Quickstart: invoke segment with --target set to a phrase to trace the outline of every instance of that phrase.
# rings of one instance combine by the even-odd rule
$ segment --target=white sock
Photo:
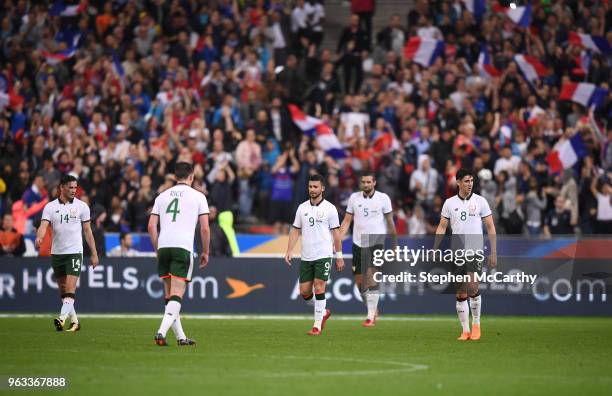
[[[378,304],[380,295],[379,295],[378,291],[372,291],[372,290],[366,293],[367,309],[367,319],[372,320],[374,320],[375,317]]]
[[[70,317],[71,323],[77,323],[79,322],[77,317],[76,312],[74,308],[74,304],[73,302],[73,306],[72,310],[69,315]]]
[[[170,300],[166,306],[165,311],[158,333],[160,333],[165,337],[168,330],[172,325],[173,323],[179,316],[181,305],[180,303],[174,300]]]
[[[457,301],[456,304],[456,308],[458,316],[458,317],[462,326],[462,331],[464,332],[468,332],[470,331],[469,324],[469,308],[467,300],[463,300],[465,301]]]
[[[59,318],[62,321],[66,319],[73,309],[74,305],[74,299],[70,297],[66,297],[62,299],[63,304],[62,305],[60,313]]]
[[[172,324],[172,329],[175,335],[177,340],[181,340],[187,338],[183,330],[180,318],[180,313],[176,318],[174,322]]]
[[[475,325],[479,325],[480,323],[481,309],[481,296],[479,293],[478,296],[469,298],[469,303],[472,315],[472,324]]]
[[[315,299],[314,308],[314,327],[321,329],[322,321],[323,318],[325,314],[326,303],[326,299]]]
[[[306,299],[305,297],[304,299],[305,303],[309,306],[314,306],[315,302],[314,298],[314,294],[311,294],[310,298]]]

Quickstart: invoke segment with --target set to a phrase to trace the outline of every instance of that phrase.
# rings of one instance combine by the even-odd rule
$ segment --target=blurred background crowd
[[[23,249],[21,235],[33,233],[46,202],[55,198],[61,174],[70,173],[79,178],[79,197],[90,204],[95,233],[118,232],[124,242],[132,232],[144,232],[155,195],[173,184],[173,165],[178,161],[192,161],[197,172],[194,187],[204,192],[222,224],[243,232],[286,233],[297,205],[307,199],[307,177],[314,172],[324,175],[327,185],[325,196],[343,213],[349,195],[358,188],[360,170],[375,170],[378,189],[391,196],[399,234],[434,233],[444,199],[456,193],[454,175],[462,166],[476,171],[475,191],[485,197],[494,210],[498,233],[534,235],[612,233],[612,139],[610,90],[596,108],[558,99],[564,82],[586,82],[609,90],[611,53],[588,51],[568,39],[571,31],[600,37],[612,43],[612,10],[607,1],[533,0],[529,27],[520,27],[487,1],[484,15],[477,17],[466,1],[452,0],[391,2],[368,0],[329,3],[352,10],[339,31],[329,28],[332,18],[324,0],[183,0],[47,1],[5,0],[0,7],[0,211],[3,215],[0,254],[20,254]],[[332,128],[345,153],[339,156],[324,151],[317,139],[296,126],[287,107],[290,102]],[[427,66],[406,58],[405,44],[412,38],[444,40],[444,50]],[[549,154],[578,134],[582,149],[572,167],[555,169]],[[533,55],[551,72],[528,83],[514,60],[516,54]],[[484,46],[499,76],[484,75],[478,62]],[[374,17],[384,6],[394,8],[383,25],[373,23]],[[502,7],[526,6],[527,2],[499,2]]]

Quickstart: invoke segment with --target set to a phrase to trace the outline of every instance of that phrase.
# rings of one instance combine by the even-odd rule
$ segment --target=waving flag
[[[64,61],[74,56],[76,52],[76,47],[72,47],[60,52],[53,53],[46,51],[41,51],[42,56],[44,57],[46,62],[51,65],[55,65]]]
[[[334,133],[332,129],[321,120],[315,117],[305,115],[299,107],[293,104],[289,104],[288,107],[293,122],[299,127],[302,132],[308,136],[316,138],[319,145],[326,153],[337,159],[346,157],[346,153],[337,137]]]
[[[587,155],[587,151],[580,133],[576,133],[574,136],[559,143],[555,146],[546,159],[550,167],[551,172],[556,173],[573,166],[581,159]]]
[[[83,1],[76,5],[67,6],[61,1],[54,2],[49,11],[49,16],[58,16],[67,17],[76,16],[86,11],[87,7],[87,2]]]
[[[572,74],[578,77],[582,78],[587,77],[590,66],[592,58],[590,51],[583,50],[580,55],[575,58],[576,66],[572,71]]]
[[[532,8],[530,2],[525,6],[516,6],[513,2],[510,7],[505,7],[498,3],[493,4],[493,10],[496,12],[503,13],[517,25],[524,28],[529,27],[531,21],[532,13]]]
[[[404,54],[405,58],[426,67],[432,65],[437,57],[442,55],[444,51],[444,41],[415,36],[409,39],[404,48]]]
[[[474,17],[479,24],[481,21],[486,9],[486,5],[485,0],[462,0],[467,10],[474,15]]]
[[[551,70],[547,68],[536,58],[532,56],[519,54],[514,56],[513,60],[517,63],[518,67],[529,84],[533,85],[538,79],[546,76],[550,74]]]
[[[595,36],[581,33],[571,32],[569,34],[569,43],[586,48],[594,51],[600,53],[607,55],[612,53],[612,48],[608,42],[605,37],[599,36]]]
[[[0,110],[3,109],[8,106],[9,107],[13,107],[19,104],[23,103],[24,99],[21,96],[10,93],[0,92]]]
[[[486,45],[482,45],[480,54],[478,59],[478,63],[481,75],[491,78],[492,77],[497,77],[501,75],[500,71],[494,67],[491,61]]]
[[[599,107],[607,95],[609,90],[589,83],[576,83],[570,82],[563,84],[559,96],[559,100],[566,100],[581,104],[586,107]]]

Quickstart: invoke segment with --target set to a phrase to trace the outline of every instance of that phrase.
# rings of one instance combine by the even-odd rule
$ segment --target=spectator
[[[210,206],[209,209],[210,241],[210,257],[231,257],[233,256],[231,248],[227,237],[224,232],[219,225],[217,217],[217,208],[214,206]]]
[[[418,169],[413,172],[410,181],[410,188],[415,194],[417,203],[420,204],[431,205],[432,201],[438,190],[438,174],[436,170],[430,166],[430,160],[427,155],[421,154],[418,159]]]
[[[274,224],[275,232],[279,234],[288,234],[288,225],[291,220],[293,206],[292,200],[294,185],[293,179],[300,170],[300,166],[298,161],[292,148],[288,148],[279,155],[271,171],[273,179],[270,198],[271,208],[271,220]]]
[[[571,219],[571,212],[565,206],[565,201],[563,197],[557,196],[554,203],[554,208],[549,211],[546,217],[544,225],[544,235],[548,237],[552,235],[565,235],[573,233],[573,225]]]
[[[595,229],[598,234],[610,234],[612,225],[612,186],[609,181],[603,181],[600,188],[597,187],[598,179],[594,177],[591,186],[592,195],[597,199],[596,225]]]
[[[529,191],[526,196],[524,203],[525,207],[524,211],[526,215],[526,227],[530,236],[536,236],[541,234],[542,230],[542,211],[547,207],[545,198],[540,195],[537,182],[533,177],[529,181]]]
[[[112,249],[108,253],[108,257],[136,257],[140,255],[140,252],[132,248],[133,240],[132,234],[125,232],[120,232],[120,244]]]
[[[236,150],[237,168],[239,187],[239,200],[240,212],[242,216],[247,217],[251,215],[253,202],[254,192],[253,186],[255,173],[259,170],[262,161],[261,148],[255,141],[256,136],[254,129],[250,128],[246,132],[246,139],[239,143]]]
[[[0,232],[0,256],[4,256],[6,255],[18,257],[23,256],[25,249],[25,244],[23,234],[20,234],[13,226],[13,218],[11,214],[4,214],[2,222],[2,226]]]

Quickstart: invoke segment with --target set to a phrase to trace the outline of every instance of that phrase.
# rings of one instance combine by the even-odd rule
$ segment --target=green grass
[[[52,329],[52,315],[47,318],[0,318],[0,375],[39,376],[66,376],[70,383],[68,390],[72,395],[261,395],[448,395],[513,394],[528,395],[608,395],[612,394],[612,318],[541,318],[487,317],[483,318],[483,338],[477,342],[458,342],[459,325],[452,317],[428,317],[424,320],[380,321],[375,328],[361,328],[359,318],[344,320],[331,318],[323,335],[309,338],[305,333],[311,324],[311,320],[200,320],[184,318],[183,324],[187,334],[199,342],[196,348],[178,348],[173,341],[166,349],[155,346],[152,339],[160,321],[156,319],[120,319],[82,318],[83,330],[78,333],[58,333]]]

